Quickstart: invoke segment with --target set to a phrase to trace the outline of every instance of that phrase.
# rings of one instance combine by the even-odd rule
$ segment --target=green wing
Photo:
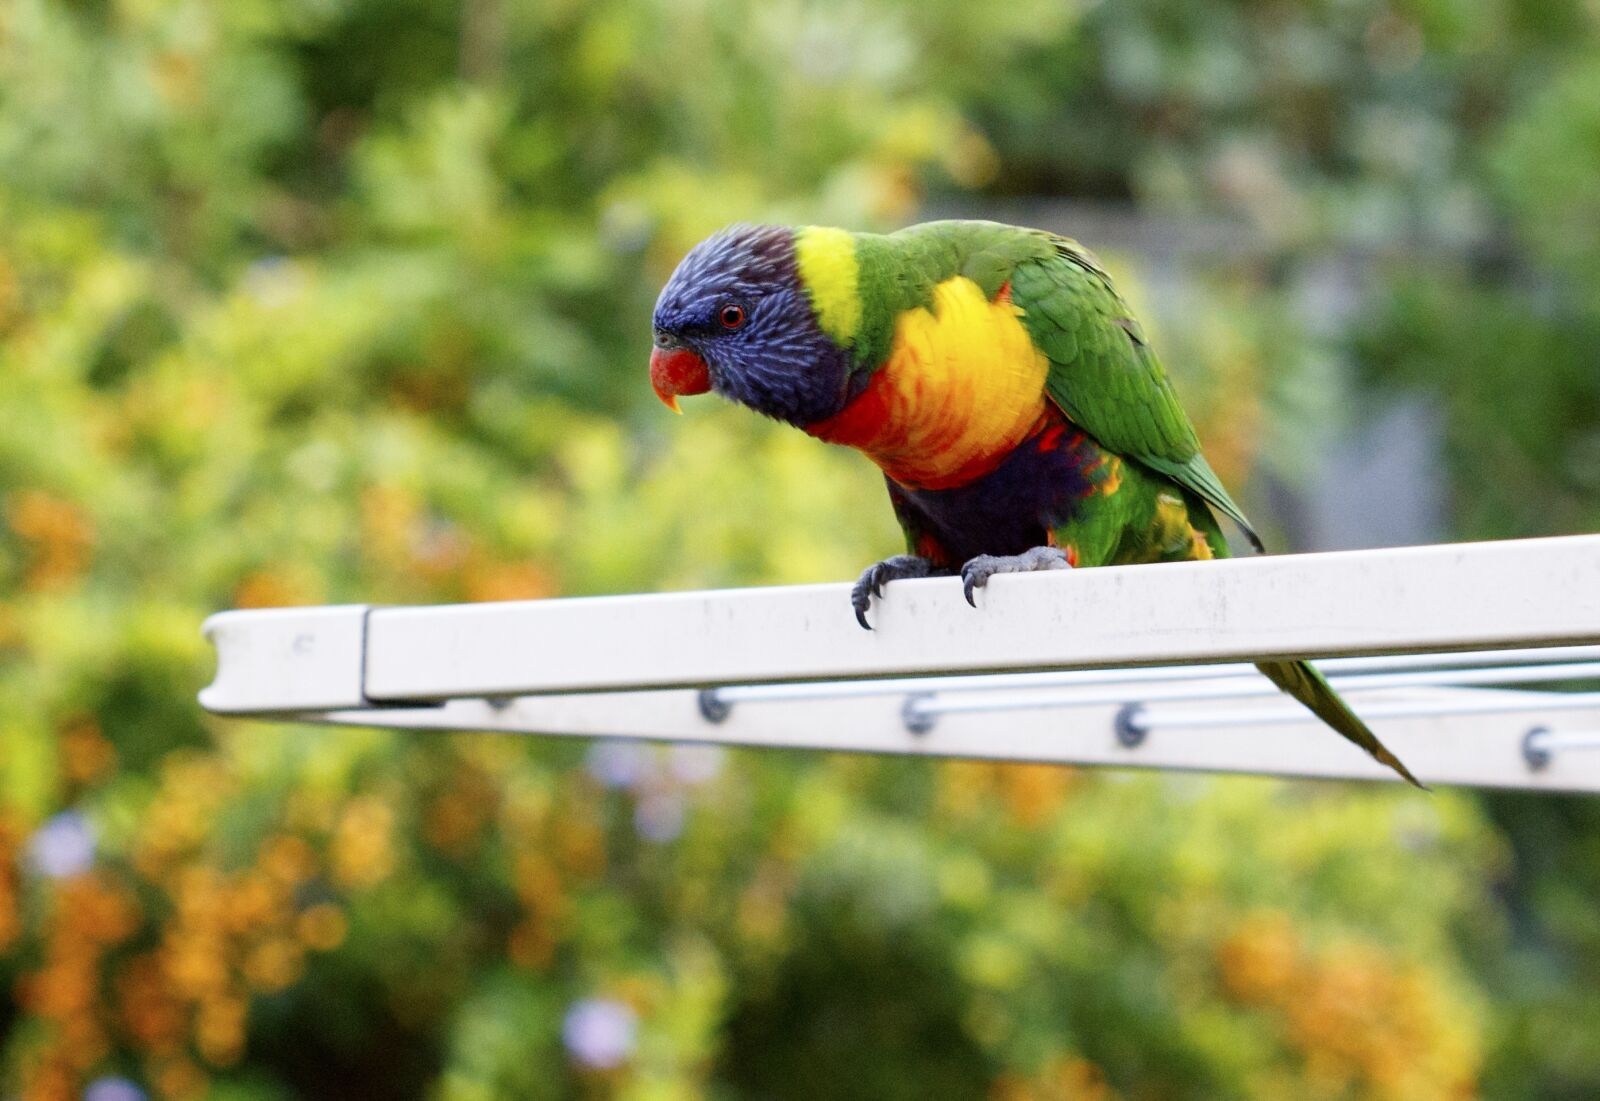
[[[1020,263],[1011,274],[1012,300],[1024,311],[1023,322],[1051,364],[1045,385],[1050,398],[1078,425],[1109,450],[1135,460],[1174,480],[1238,524],[1257,551],[1263,550],[1261,540],[1202,455],[1196,433],[1182,409],[1165,372],[1108,276],[1089,252],[1071,240],[1051,236],[1055,247],[1048,256]]]

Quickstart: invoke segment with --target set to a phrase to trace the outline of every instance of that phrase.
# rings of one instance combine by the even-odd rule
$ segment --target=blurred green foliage
[[[1114,199],[1169,217],[1227,220],[1229,241],[1183,304],[1151,318],[1226,477],[1241,482],[1259,461],[1294,470],[1347,361],[1374,387],[1423,390],[1444,409],[1459,531],[1476,536],[1594,528],[1600,511],[1600,10],[1576,0],[1018,3],[392,0],[12,0],[0,8],[0,1063],[6,1094],[32,1099],[417,1097],[446,1101],[558,1097],[1358,1098],[1589,1097],[1600,1091],[1600,815],[1588,803],[1000,766],[250,726],[204,717],[192,699],[210,671],[197,623],[219,607],[348,601],[427,602],[845,578],[897,543],[876,476],[851,456],[708,403],[666,419],[642,382],[650,302],[675,259],[701,234],[740,217],[882,226],[912,219],[927,200],[976,213],[1015,196]],[[1329,250],[1358,250],[1367,282],[1347,333],[1305,333],[1290,302],[1293,273]],[[1142,272],[1112,256],[1137,301]]]

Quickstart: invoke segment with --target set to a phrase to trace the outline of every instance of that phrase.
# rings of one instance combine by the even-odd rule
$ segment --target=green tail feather
[[[1329,726],[1364,750],[1376,760],[1392,769],[1414,786],[1427,791],[1399,759],[1392,754],[1334,690],[1320,672],[1304,661],[1259,662],[1257,668],[1278,687],[1306,706]]]

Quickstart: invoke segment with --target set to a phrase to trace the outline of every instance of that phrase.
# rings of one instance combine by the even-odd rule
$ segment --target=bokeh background
[[[995,216],[1073,233],[1103,254],[1144,314],[1222,474],[1282,550],[1600,528],[1600,4],[1592,0],[1015,0],[998,6],[955,0],[6,0],[0,7],[0,1096],[42,1101],[616,1098],[1346,1099],[1591,1098],[1600,1095],[1600,807],[1590,800],[829,756],[241,724],[205,717],[193,699],[212,671],[197,625],[220,608],[349,601],[436,602],[845,579],[898,544],[877,476],[864,461],[706,400],[665,416],[645,384],[649,310],[662,279],[696,238],[736,218],[887,227],[935,215]]]

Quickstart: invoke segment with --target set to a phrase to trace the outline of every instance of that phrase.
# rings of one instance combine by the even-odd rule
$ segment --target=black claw
[[[872,629],[866,618],[866,614],[870,604],[870,597],[865,578],[856,583],[852,590],[851,601],[857,621],[863,629],[870,630]]]
[[[996,573],[1019,572],[1042,569],[1065,568],[1068,564],[1065,555],[1058,550],[1039,547],[1023,555],[1007,556],[995,556],[981,555],[968,561],[961,569],[964,595],[969,605],[975,608],[974,589],[986,586],[989,579]]]
[[[991,574],[989,570],[985,568],[974,560],[963,566],[961,573],[964,595],[968,604],[976,609],[974,590],[985,586]]]
[[[897,579],[925,577],[946,571],[936,568],[925,559],[910,555],[900,555],[875,564],[862,573],[852,589],[851,598],[857,620],[861,627],[868,630],[873,629],[866,619],[873,597],[883,598],[885,585]]]

